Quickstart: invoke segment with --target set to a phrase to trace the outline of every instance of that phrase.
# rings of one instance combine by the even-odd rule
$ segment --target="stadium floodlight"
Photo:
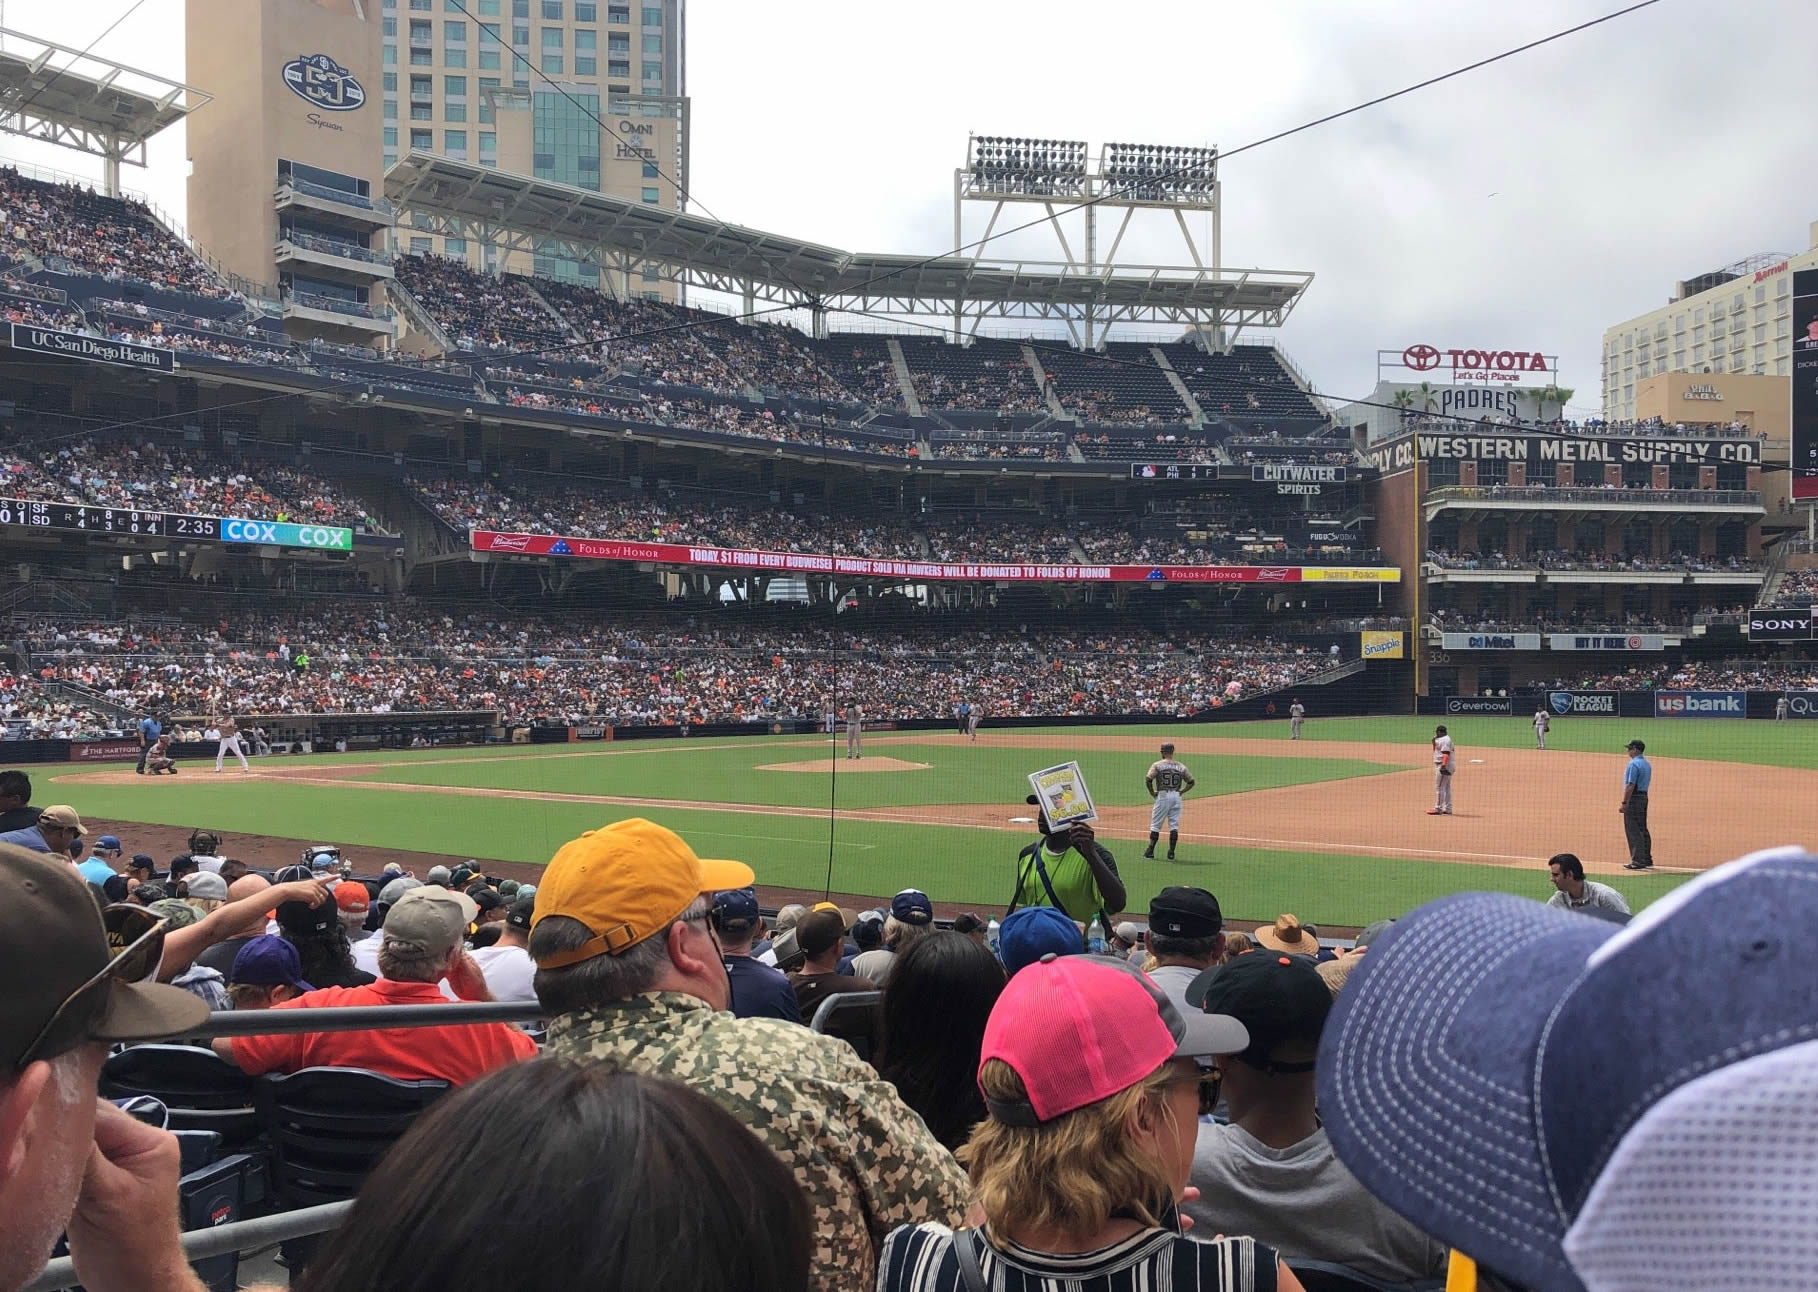
[[[1036,196],[1075,196],[1082,191],[1087,171],[1089,145],[1084,141],[987,135],[976,135],[969,140],[967,168],[974,189],[982,192]]]
[[[1172,202],[1204,201],[1216,193],[1218,149],[1198,146],[1156,145],[1111,142],[1105,145],[1098,174],[1107,187],[1115,188],[1124,196],[1137,201]]]

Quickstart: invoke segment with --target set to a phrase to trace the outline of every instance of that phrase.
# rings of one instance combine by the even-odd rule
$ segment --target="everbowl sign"
[[[363,106],[366,100],[366,91],[350,71],[328,55],[318,53],[299,57],[285,64],[282,69],[283,80],[292,91],[316,107],[331,111],[354,111]]]

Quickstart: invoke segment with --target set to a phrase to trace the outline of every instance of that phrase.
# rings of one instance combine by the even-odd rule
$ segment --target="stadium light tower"
[[[1035,204],[1046,209],[1046,224],[1059,245],[1067,271],[1089,275],[1126,269],[1217,271],[1221,267],[1220,190],[1216,147],[1105,142],[1094,168],[1089,144],[1084,141],[975,134],[968,139],[967,163],[954,174],[954,245],[984,242],[978,258],[990,262],[989,242],[1008,203]],[[1137,214],[1143,211],[1171,213],[1191,266],[1138,266],[1118,261],[1118,254]],[[987,203],[991,208],[982,236],[969,239],[964,230],[965,203]],[[1107,251],[1100,257],[1099,219],[1101,211],[1120,213]],[[1091,305],[1082,306],[1083,345],[1094,346],[1097,321]],[[1066,228],[1076,218],[1082,227],[1081,254],[1076,256]],[[1205,216],[1205,240],[1196,239],[1186,217],[1191,212]]]

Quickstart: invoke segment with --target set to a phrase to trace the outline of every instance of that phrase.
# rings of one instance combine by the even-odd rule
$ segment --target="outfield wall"
[[[1818,691],[1771,692],[1763,691],[1717,691],[1695,690],[1616,691],[1586,690],[1519,691],[1507,697],[1476,696],[1420,697],[1418,713],[1437,716],[1531,716],[1538,706],[1554,717],[1687,718],[1775,719],[1777,703],[1784,696],[1788,701],[1788,720],[1818,720]]]

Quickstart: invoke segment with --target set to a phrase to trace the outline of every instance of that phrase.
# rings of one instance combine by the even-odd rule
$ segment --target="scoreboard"
[[[28,528],[107,534],[212,540],[220,540],[222,519],[214,516],[0,498],[0,525],[16,525]]]

